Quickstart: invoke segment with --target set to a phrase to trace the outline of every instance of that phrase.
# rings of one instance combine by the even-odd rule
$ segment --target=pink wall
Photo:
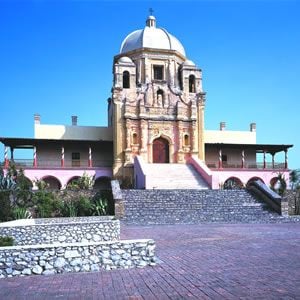
[[[249,180],[254,177],[258,177],[263,180],[266,185],[269,186],[272,178],[277,177],[279,172],[283,174],[286,180],[288,187],[289,185],[289,171],[287,170],[262,170],[258,169],[252,170],[247,169],[243,170],[229,170],[226,169],[222,170],[213,170],[212,173],[212,188],[215,189],[219,189],[221,184],[225,184],[224,183],[227,179],[231,177],[235,177],[241,180],[244,185],[246,185]]]
[[[112,178],[112,169],[103,167],[104,168],[90,169],[76,169],[72,168],[68,169],[67,168],[63,169],[25,169],[24,172],[25,176],[33,182],[37,179],[42,179],[47,176],[52,176],[56,178],[61,184],[62,188],[64,188],[71,178],[79,176],[83,176],[84,172],[90,176],[94,176],[95,174],[95,179],[99,178],[100,177],[108,177]]]

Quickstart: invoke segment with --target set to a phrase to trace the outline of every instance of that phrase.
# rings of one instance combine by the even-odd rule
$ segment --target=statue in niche
[[[159,94],[157,96],[157,107],[162,107],[163,101],[162,96],[163,95]]]

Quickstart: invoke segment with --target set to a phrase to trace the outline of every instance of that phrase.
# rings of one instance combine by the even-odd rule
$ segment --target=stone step
[[[277,213],[270,212],[264,203],[258,201],[250,194],[245,190],[218,190],[143,190],[124,190],[123,194],[125,209],[125,216],[124,221],[129,223],[144,224],[162,224],[185,223],[214,222],[247,222],[272,221],[279,217]]]
[[[185,164],[146,164],[146,170],[147,182],[151,182],[147,185],[147,189],[200,189],[208,189],[208,185],[201,176],[191,165]]]

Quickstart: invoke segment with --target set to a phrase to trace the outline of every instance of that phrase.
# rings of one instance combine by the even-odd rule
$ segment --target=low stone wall
[[[155,244],[154,240],[127,240],[129,241],[94,242],[80,243],[44,245],[3,247],[0,248],[0,278],[5,278],[9,277],[39,274],[47,275],[59,273],[72,272],[80,272],[97,271],[102,268],[108,270],[121,268],[144,267],[148,265],[155,265],[155,258],[154,254]]]
[[[17,220],[0,224],[0,236],[13,236],[15,245],[28,245],[49,244],[58,243],[91,242],[110,241],[119,240],[120,236],[120,222],[112,217],[79,217],[75,218],[58,218]]]

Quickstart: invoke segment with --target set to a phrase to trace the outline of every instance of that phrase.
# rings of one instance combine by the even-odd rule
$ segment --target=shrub
[[[0,222],[3,222],[11,220],[12,212],[10,197],[10,191],[6,190],[7,191],[0,191]]]
[[[35,206],[36,217],[45,218],[47,218],[55,216],[59,210],[59,204],[57,198],[56,198],[54,193],[46,191],[37,191],[36,193],[35,191],[33,198],[33,202]]]
[[[13,246],[14,242],[14,241],[13,237],[7,236],[0,236],[0,247]]]
[[[76,207],[74,203],[69,201],[63,201],[60,206],[60,214],[64,217],[76,217],[77,215],[77,211]]]
[[[91,214],[92,204],[90,198],[89,198],[85,196],[79,196],[78,199],[75,199],[75,206],[77,210],[77,215],[80,216],[88,216]]]
[[[67,189],[74,190],[89,190],[93,188],[95,181],[95,177],[93,176],[89,176],[85,171],[82,176],[72,181],[67,185]]]

